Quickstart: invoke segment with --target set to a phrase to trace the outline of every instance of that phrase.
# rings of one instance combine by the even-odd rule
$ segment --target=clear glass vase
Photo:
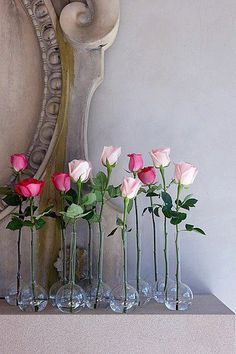
[[[174,281],[169,282],[168,284],[165,301],[165,306],[170,310],[181,311],[188,310],[192,303],[193,299],[193,293],[191,289],[186,284],[182,283],[181,278],[180,256],[179,243],[179,233],[178,226],[177,224],[176,231],[175,245],[176,255],[176,264],[175,277]]]
[[[97,280],[93,280],[91,284],[88,284],[86,288],[85,287],[86,295],[87,299],[86,304],[89,309],[94,309],[96,303],[96,308],[106,308],[109,306],[111,290],[109,286],[106,283],[102,282],[100,284],[99,290],[97,284]],[[97,303],[96,301],[97,298]]]
[[[126,313],[134,310],[139,304],[139,297],[138,293],[135,288],[128,284],[125,286],[124,284],[120,284],[111,291],[110,298],[110,307],[114,312],[119,313]]]
[[[129,281],[129,285],[131,285],[138,293],[139,297],[139,301],[138,305],[141,307],[145,306],[152,298],[153,294],[152,289],[152,287],[150,283],[143,280],[144,279],[139,279],[139,280],[140,281],[134,280]]]
[[[18,303],[19,308],[23,311],[26,312],[39,312],[43,311],[46,307],[48,302],[48,297],[47,293],[44,288],[39,285],[35,282],[34,283],[32,287],[32,283],[29,284],[24,286],[21,290],[19,294]]]
[[[161,303],[162,305],[165,301],[168,287],[169,286],[173,285],[174,281],[172,279],[168,278],[167,283],[165,277],[158,277],[158,281],[157,282],[153,284],[153,297],[157,303]]]
[[[16,282],[13,282],[8,288],[6,292],[5,299],[5,300],[9,305],[14,306],[18,306],[18,300],[19,294],[21,290],[24,285],[22,282],[22,278],[21,277],[18,285],[18,287]]]
[[[84,290],[80,286],[75,283],[76,271],[76,247],[77,239],[76,226],[73,222],[73,228],[71,236],[70,257],[70,269],[69,282],[61,287],[58,291],[56,295],[56,305],[58,309],[62,312],[67,313],[77,313],[85,307],[86,303],[86,295]]]
[[[19,294],[18,301],[18,305],[21,310],[27,312],[38,312],[42,311],[46,308],[48,301],[48,296],[46,290],[40,285],[36,282],[35,277],[35,248],[34,244],[35,240],[34,228],[32,226],[31,231],[30,259],[31,267],[31,282],[27,285],[22,288]],[[33,210],[33,202],[31,199],[31,207]]]

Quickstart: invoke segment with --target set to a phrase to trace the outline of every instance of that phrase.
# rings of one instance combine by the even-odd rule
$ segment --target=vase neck
[[[70,282],[75,283],[76,269],[76,241],[77,239],[76,226],[77,225],[73,224],[71,236],[70,254]]]

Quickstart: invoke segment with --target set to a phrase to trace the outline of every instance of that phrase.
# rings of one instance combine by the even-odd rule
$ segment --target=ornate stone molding
[[[37,38],[41,53],[42,64],[44,76],[44,85],[41,112],[38,122],[37,128],[34,134],[33,139],[27,154],[29,157],[29,165],[28,169],[31,175],[40,178],[44,172],[56,141],[57,135],[56,125],[61,101],[62,78],[60,54],[59,48],[56,36],[55,28],[53,22],[53,8],[49,1],[51,0],[21,0],[21,3],[31,20]],[[11,212],[12,208],[6,207],[2,201],[0,201],[0,220],[2,219]],[[46,3],[50,5],[46,7]]]

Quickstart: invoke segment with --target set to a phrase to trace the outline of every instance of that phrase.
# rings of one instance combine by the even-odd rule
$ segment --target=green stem
[[[163,224],[164,232],[164,254],[165,272],[165,276],[164,291],[165,295],[166,295],[168,279],[168,241],[167,224],[167,219],[165,215],[164,218],[164,226]],[[164,169],[161,165],[160,170],[160,171],[163,183],[163,189],[165,193],[167,189],[166,184],[164,170]]]
[[[70,250],[70,281],[71,285],[70,302],[70,311],[72,314],[73,310],[73,294],[75,282],[76,270],[76,222],[73,222],[72,227],[71,243]]]
[[[140,290],[140,279],[141,261],[141,249],[139,233],[139,219],[138,208],[137,197],[135,197],[134,200],[135,212],[136,236],[136,285],[137,291],[139,294]],[[137,174],[135,171],[133,174],[134,178],[136,178]]]
[[[89,235],[88,242],[88,275],[89,283],[91,286],[92,280],[92,256],[91,251],[92,253],[92,243],[91,245],[92,239],[92,231],[91,224],[88,220],[88,231]]]
[[[65,228],[63,219],[61,219],[61,246],[63,258],[63,269],[62,273],[64,286],[67,282],[67,273],[66,269],[67,269],[66,265],[67,261],[66,252],[66,241]],[[64,192],[62,192],[61,195],[61,209],[64,213],[65,209],[65,205]]]
[[[175,241],[176,259],[176,275],[175,273],[176,281],[176,310],[179,310],[179,264],[180,266],[179,257],[179,247],[178,243],[179,237],[179,228],[177,224],[176,227],[176,234]],[[176,211],[180,210],[179,209],[179,204],[180,194],[182,187],[180,183],[179,182],[177,189],[177,194],[176,207]]]
[[[125,198],[124,201],[124,213],[123,220],[122,235],[123,253],[123,273],[124,291],[124,295],[125,293],[124,300],[124,304],[123,313],[126,313],[127,311],[127,238],[126,227],[127,215],[127,211],[129,203],[129,199]]]
[[[80,179],[77,181],[77,193],[78,191],[77,196],[77,204],[79,205],[81,197],[81,189],[82,183]]]
[[[153,253],[154,271],[154,278],[156,283],[158,279],[157,261],[157,254],[156,249],[157,245],[156,238],[156,229],[154,213],[153,208],[153,201],[151,196],[150,198],[150,204],[152,209],[151,212],[152,221],[153,233]]]
[[[38,312],[38,307],[36,304],[35,285],[35,268],[34,249],[34,226],[31,226],[31,266],[31,279],[32,291],[34,307],[34,311],[37,312]],[[31,223],[34,224],[34,217],[33,219],[34,213],[34,199],[32,198],[30,198],[30,211]]]
[[[20,228],[18,232],[17,250],[17,281],[16,298],[16,304],[18,307],[18,301],[20,289],[21,275],[21,243],[22,229]],[[20,202],[19,207],[19,213],[21,216],[22,212],[22,202]],[[20,171],[17,175],[17,179],[19,182],[21,177],[21,173]]]
[[[99,216],[99,224],[98,222],[99,228],[99,245],[98,264],[98,275],[97,288],[95,301],[94,305],[94,309],[96,309],[98,304],[100,289],[102,284],[103,276],[103,266],[104,246],[104,236],[102,228],[102,218],[104,206],[105,202],[104,197],[108,187],[110,179],[112,169],[109,167],[107,167],[107,179],[105,187],[102,193],[102,198],[100,211]]]

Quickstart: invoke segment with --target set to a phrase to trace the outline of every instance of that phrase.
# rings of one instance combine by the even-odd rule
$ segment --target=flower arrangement
[[[117,166],[121,151],[121,147],[105,146],[101,155],[101,163],[106,171],[99,171],[93,178],[91,162],[83,160],[74,160],[68,163],[68,172],[55,172],[51,178],[54,187],[60,193],[61,205],[58,211],[50,205],[44,211],[39,211],[35,201],[43,192],[44,182],[33,178],[22,178],[22,174],[27,172],[27,157],[23,154],[16,154],[10,157],[15,179],[11,187],[1,187],[0,192],[5,203],[14,207],[18,207],[18,212],[13,211],[11,220],[6,227],[12,231],[18,230],[18,251],[17,284],[15,294],[15,302],[23,311],[32,310],[36,312],[43,310],[47,304],[47,292],[36,282],[34,253],[35,249],[35,232],[44,226],[46,222],[45,217],[53,217],[59,225],[61,232],[62,278],[50,288],[50,302],[63,312],[76,313],[86,306],[95,309],[99,306],[110,306],[113,311],[125,313],[137,306],[141,306],[147,302],[153,297],[158,303],[164,303],[169,310],[185,310],[191,305],[193,296],[190,288],[181,282],[180,269],[179,241],[181,232],[197,232],[205,236],[204,230],[187,223],[182,227],[183,222],[186,222],[188,211],[196,206],[197,200],[190,194],[182,197],[183,191],[188,188],[194,181],[198,171],[192,164],[184,162],[176,163],[173,178],[168,182],[167,177],[167,170],[171,166],[170,148],[163,148],[153,149],[150,153],[152,165],[145,166],[142,154],[138,153],[129,154],[128,173],[132,175],[124,177],[122,183],[116,187],[110,184],[113,171]],[[114,236],[119,228],[121,233],[123,282],[112,290],[104,283],[103,274],[104,248],[104,238]],[[140,223],[147,210],[150,214],[150,220],[152,228],[152,245],[153,285],[143,281],[141,277],[141,266],[142,250],[140,234]],[[76,276],[77,255],[78,223],[80,219],[86,220],[88,227],[88,266],[87,283],[81,287]],[[20,284],[21,245],[22,233],[22,228],[29,228],[31,237],[31,283],[26,287],[22,288]],[[123,218],[117,218],[115,229],[105,236],[103,221],[104,207],[107,199],[122,197],[123,203]],[[128,216],[134,210],[135,223],[136,255],[136,279],[131,286],[128,281],[127,252],[127,239],[133,230],[128,225],[130,221]],[[176,261],[175,279],[171,280],[169,274],[168,243],[173,241],[175,245]],[[98,228],[99,242],[97,253],[97,276],[93,279],[92,247],[93,239],[93,231]],[[68,230],[71,230],[69,262],[69,274],[67,274],[67,258]],[[149,201],[140,216],[139,203],[141,197]],[[161,253],[163,258],[164,270],[164,275],[160,276],[158,266]],[[157,245],[159,236],[163,242],[163,253],[159,251]],[[163,229],[162,235],[158,234],[156,224],[160,220]],[[175,235],[174,240],[169,235],[172,229]]]

